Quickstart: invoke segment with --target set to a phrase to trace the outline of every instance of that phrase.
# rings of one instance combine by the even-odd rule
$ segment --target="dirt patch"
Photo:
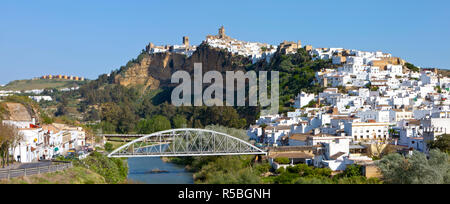
[[[6,118],[7,120],[22,121],[31,121],[32,119],[32,117],[25,106],[19,103],[15,103],[7,102],[5,103],[5,107],[9,114],[8,115]]]

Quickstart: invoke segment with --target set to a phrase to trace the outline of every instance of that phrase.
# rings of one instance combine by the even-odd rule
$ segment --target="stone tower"
[[[219,38],[225,38],[226,37],[225,30],[224,26],[222,26],[219,30]]]
[[[151,52],[150,51],[154,46],[154,44],[153,43],[149,43],[145,48],[146,53],[147,52]]]
[[[187,49],[190,45],[189,40],[189,37],[188,36],[184,36],[183,39],[183,44]]]

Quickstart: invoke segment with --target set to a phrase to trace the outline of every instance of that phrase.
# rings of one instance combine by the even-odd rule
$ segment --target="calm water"
[[[129,158],[128,161],[129,170],[128,179],[134,181],[141,183],[152,184],[194,184],[192,173],[185,171],[184,166],[168,163],[163,162],[160,158]],[[162,173],[148,173],[153,170],[156,169],[163,171],[169,171]]]

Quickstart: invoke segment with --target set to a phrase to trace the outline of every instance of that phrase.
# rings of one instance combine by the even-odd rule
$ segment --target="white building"
[[[361,123],[357,122],[355,123],[349,123],[345,124],[345,132],[349,135],[351,135],[354,141],[365,140],[385,140],[389,139],[389,123],[377,122]]]
[[[41,101],[53,101],[53,100],[51,96],[30,96],[28,97],[35,101],[39,103]]]
[[[361,111],[357,113],[357,116],[361,118],[361,121],[366,122],[372,120],[376,122],[386,123],[390,122],[390,112],[388,111],[369,110],[368,110],[366,111]]]
[[[294,107],[297,108],[302,108],[308,105],[310,102],[315,100],[315,95],[313,94],[309,94],[304,92],[300,92],[295,99],[295,102]]]

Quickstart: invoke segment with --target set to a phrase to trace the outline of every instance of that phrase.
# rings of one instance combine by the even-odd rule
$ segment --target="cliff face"
[[[7,120],[20,121],[31,121],[34,116],[29,112],[25,106],[19,103],[5,102],[7,103],[2,104],[5,108],[7,112],[4,116],[3,114],[3,118]]]
[[[125,86],[142,86],[151,90],[157,89],[161,86],[165,86],[170,85],[171,75],[178,70],[184,70],[192,74],[194,69],[194,63],[202,63],[203,72],[214,70],[219,72],[243,70],[247,64],[251,63],[250,59],[246,57],[234,55],[226,51],[210,47],[208,45],[202,44],[196,50],[191,57],[187,58],[185,55],[173,53],[167,53],[145,54],[135,63],[119,72],[115,77],[115,83]]]

